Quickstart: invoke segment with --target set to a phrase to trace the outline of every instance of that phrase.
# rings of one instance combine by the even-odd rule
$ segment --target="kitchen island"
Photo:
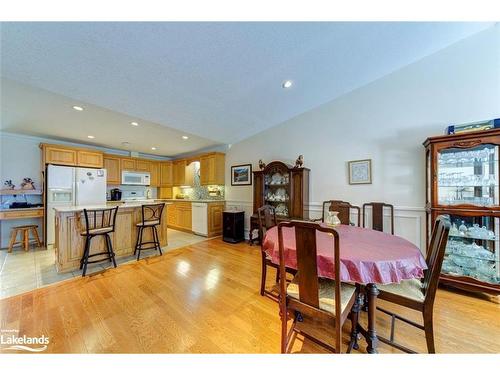
[[[108,203],[107,205],[99,206],[75,206],[55,208],[55,244],[56,266],[57,272],[61,273],[79,269],[84,247],[84,238],[81,234],[85,229],[85,220],[83,209],[102,209],[114,206]],[[136,224],[142,221],[141,203],[120,203],[116,219],[115,231],[110,235],[114,251],[116,258],[133,255],[138,232]],[[162,247],[168,245],[167,232],[167,206],[171,203],[166,203],[162,215],[161,225],[158,229],[160,243]],[[90,254],[100,252],[105,248],[104,238],[101,235],[92,240]],[[149,241],[153,239],[149,230],[145,230],[143,236],[143,241]]]

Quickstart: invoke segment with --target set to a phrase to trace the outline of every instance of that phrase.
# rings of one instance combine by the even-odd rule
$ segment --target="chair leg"
[[[24,229],[23,231],[24,241],[24,249],[25,251],[29,251],[29,233],[28,229]]]
[[[88,259],[90,247],[91,237],[87,236],[86,239],[84,252],[83,259],[83,269],[82,276],[83,278],[86,274],[87,267],[88,263]]]
[[[155,247],[156,245],[158,250],[160,254],[161,256],[162,254],[161,246],[160,242],[159,237],[157,230],[157,227],[155,226],[153,226],[153,229],[155,241]]]
[[[424,310],[423,315],[424,324],[424,328],[426,340],[427,343],[428,353],[434,354],[435,352],[434,334],[433,327],[433,312],[432,310],[428,311]]]
[[[262,251],[262,270],[261,283],[261,287],[260,292],[261,296],[264,296],[265,292],[266,275],[267,271],[267,267],[266,262],[265,255]]]
[[[34,228],[31,228],[31,231],[36,241],[38,247],[41,247],[42,245],[40,239],[38,235],[38,232],[36,227],[32,227]]]
[[[358,329],[359,313],[362,308],[363,298],[361,294],[358,295],[351,311],[351,330],[350,341],[347,353],[350,353],[352,349],[359,350],[358,339],[358,333],[359,335]]]
[[[144,227],[141,226],[139,230],[138,240],[137,253],[137,262],[140,258],[140,256],[142,245],[142,236]]]
[[[135,246],[134,251],[134,255],[136,255],[138,248],[139,244],[140,236],[141,227],[137,228],[139,229],[137,233],[136,243]]]
[[[18,234],[18,230],[17,229],[13,229],[12,231],[10,240],[8,250],[9,254],[10,253],[13,251],[13,247],[16,241],[17,235]]]
[[[115,255],[113,249],[111,240],[109,234],[106,234],[106,243],[107,247],[108,255],[114,266],[115,269],[117,266],[115,259]]]
[[[288,343],[287,320],[287,315],[286,311],[282,311],[281,314],[281,326],[282,330],[281,335],[281,353],[286,355]]]

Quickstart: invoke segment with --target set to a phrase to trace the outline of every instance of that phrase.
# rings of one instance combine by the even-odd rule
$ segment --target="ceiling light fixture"
[[[90,135],[86,136],[90,139],[94,139],[96,137],[92,135]]]
[[[139,126],[139,123],[135,122],[131,122],[131,125],[134,126]]]
[[[185,135],[181,137],[183,138],[181,139],[187,140],[189,137]]]
[[[77,106],[76,105],[72,107],[73,109],[78,111],[82,111],[84,110],[83,107]]]
[[[152,150],[156,150],[158,148],[154,147],[151,147]]]
[[[287,80],[282,83],[282,88],[286,89],[290,88],[293,84],[294,83],[290,80]]]
[[[125,141],[121,143],[122,145],[128,147],[126,146],[130,146],[130,143]]]

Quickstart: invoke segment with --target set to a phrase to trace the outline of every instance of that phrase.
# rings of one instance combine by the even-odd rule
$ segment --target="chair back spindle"
[[[146,222],[157,221],[159,225],[161,222],[162,214],[165,204],[166,203],[160,203],[158,204],[142,205],[142,220],[143,226]]]
[[[338,212],[338,217],[341,223],[345,225],[350,225],[351,222],[350,218],[351,214],[351,210],[356,211],[357,217],[357,226],[360,227],[360,221],[361,211],[359,206],[352,205],[348,202],[339,200],[329,200],[323,202],[322,207],[322,222],[325,222],[325,216],[326,212],[330,211],[334,212]]]
[[[268,229],[269,229],[277,225],[276,213],[274,207],[270,205],[265,205],[257,209],[258,220],[259,224],[259,237],[261,240],[261,244],[262,246],[262,241]]]
[[[394,234],[394,209],[393,205],[387,203],[381,202],[371,202],[363,204],[362,218],[363,227],[367,228],[366,227],[365,222],[366,218],[366,214],[367,208],[371,207],[371,215],[372,229],[374,230],[384,232],[384,208],[388,208],[390,210],[391,226],[391,234]]]
[[[90,231],[103,228],[112,228],[113,232],[115,228],[116,217],[118,210],[118,206],[114,207],[105,209],[83,209],[84,213],[85,223],[86,228],[85,229],[86,235],[90,235]]]
[[[436,219],[432,233],[426,261],[428,268],[424,272],[424,277],[422,283],[422,285],[425,297],[425,303],[433,303],[438,285],[447,242],[450,228],[451,225],[448,216],[442,215]]]

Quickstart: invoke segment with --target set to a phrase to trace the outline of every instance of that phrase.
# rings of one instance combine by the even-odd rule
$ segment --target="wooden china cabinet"
[[[496,295],[500,295],[500,202],[499,198],[500,172],[500,129],[489,130],[434,137],[428,138],[424,143],[426,155],[426,212],[427,242],[428,244],[432,225],[438,215],[446,214],[450,216],[452,226],[450,231],[440,279],[441,283],[467,290],[491,293]]]
[[[253,214],[250,221],[250,244],[253,244],[253,231],[259,227],[257,213],[257,209],[264,205],[270,205],[275,207],[278,222],[294,219],[309,219],[309,176],[310,170],[306,168],[293,167],[280,161],[273,161],[266,166],[263,170],[253,172],[254,185],[253,208]]]

